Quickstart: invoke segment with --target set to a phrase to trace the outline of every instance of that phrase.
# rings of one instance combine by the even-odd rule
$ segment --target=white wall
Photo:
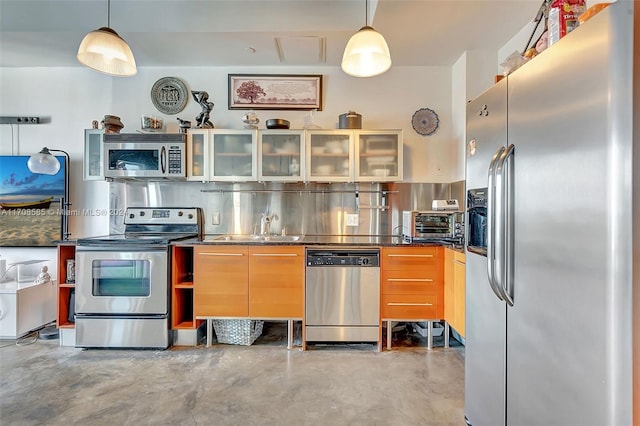
[[[37,125],[0,125],[0,155],[29,155],[39,151],[43,146],[67,151],[71,157],[70,178],[70,193],[71,209],[90,212],[109,207],[109,183],[101,181],[82,181],[82,168],[84,129],[91,127],[92,120],[100,120],[107,114],[119,115],[125,125],[123,132],[135,132],[140,129],[140,115],[149,113],[163,117],[168,132],[178,132],[177,117],[194,121],[201,107],[191,99],[183,111],[174,116],[163,116],[153,106],[150,95],[151,88],[159,78],[170,76],[181,78],[191,90],[206,90],[215,104],[210,118],[217,128],[242,128],[242,110],[227,110],[227,77],[228,73],[303,74],[320,74],[324,75],[323,110],[315,113],[315,123],[325,128],[337,128],[338,116],[352,109],[363,115],[363,127],[373,129],[404,129],[405,182],[450,182],[453,168],[451,153],[452,136],[451,71],[449,67],[394,67],[383,75],[372,78],[356,78],[346,75],[338,67],[254,68],[188,67],[172,68],[139,68],[137,76],[129,78],[110,77],[82,67],[67,68],[0,68],[0,116],[40,116],[46,123]],[[86,216],[70,216],[69,226],[72,238],[109,233],[108,217]],[[432,136],[420,136],[412,129],[411,120],[414,111],[427,106],[439,114],[440,126]],[[262,129],[267,118],[284,118],[290,120],[293,128],[301,128],[308,113],[300,111],[258,111]],[[30,253],[18,249],[0,248],[0,254],[12,261],[33,258]]]
[[[195,122],[195,118],[200,111],[200,106],[191,99],[183,111],[174,116],[164,116],[154,109],[150,96],[151,87],[160,77],[175,76],[186,82],[190,90],[206,90],[209,94],[209,100],[215,104],[211,114],[211,120],[217,128],[242,128],[241,118],[245,110],[228,110],[228,98],[227,77],[228,73],[261,73],[322,74],[324,87],[323,94],[323,110],[316,113],[313,119],[317,125],[331,129],[337,128],[339,115],[352,109],[363,115],[363,128],[376,129],[404,129],[405,161],[404,177],[406,182],[449,182],[447,171],[451,166],[449,148],[451,142],[450,71],[449,67],[393,67],[385,74],[372,78],[356,78],[348,76],[337,67],[301,67],[290,69],[279,67],[263,68],[186,67],[182,68],[142,68],[134,78],[114,80],[112,107],[110,112],[121,117],[125,126],[123,133],[139,129],[140,114],[153,113],[164,118],[170,132],[177,131],[177,117]],[[410,125],[413,112],[427,106],[438,113],[441,124],[435,133],[427,137],[418,135]],[[308,115],[307,111],[291,111],[257,110],[261,129],[268,118],[283,118],[291,121],[291,128],[302,128]]]
[[[495,73],[494,72],[496,54],[490,51],[482,50],[466,51],[452,67],[452,85],[451,89],[452,107],[452,143],[450,144],[452,164],[450,182],[465,180],[466,140],[466,107],[468,102],[479,95],[494,84]]]

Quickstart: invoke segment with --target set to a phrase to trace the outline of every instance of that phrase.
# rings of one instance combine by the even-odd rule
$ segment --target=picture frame
[[[322,75],[253,74],[228,74],[228,98],[229,102],[228,109],[259,110],[322,110]]]
[[[27,166],[28,156],[20,156],[0,155],[0,220],[2,224],[0,228],[0,247],[56,247],[55,241],[62,238],[63,209],[65,188],[65,156],[56,156],[60,164],[60,170],[54,175],[37,174],[30,171]]]

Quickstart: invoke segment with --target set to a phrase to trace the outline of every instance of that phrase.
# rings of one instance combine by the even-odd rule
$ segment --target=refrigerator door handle
[[[487,268],[488,280],[492,290],[500,300],[504,300],[500,291],[496,285],[495,278],[495,222],[496,214],[495,210],[496,206],[495,202],[496,190],[495,192],[496,170],[496,165],[500,157],[506,148],[502,145],[493,156],[489,166],[488,173],[487,204]]]
[[[507,288],[513,289],[513,250],[514,246],[513,233],[513,201],[513,181],[514,145],[510,145],[502,153],[496,167],[496,229],[495,233],[496,237],[496,273],[497,278],[496,285],[502,295],[502,299],[507,302],[510,306],[513,306],[513,291],[509,292]]]

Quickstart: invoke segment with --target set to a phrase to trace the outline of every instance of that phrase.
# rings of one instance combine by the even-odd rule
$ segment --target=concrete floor
[[[21,425],[271,425],[464,425],[464,347],[426,349],[420,340],[409,336],[394,337],[394,350],[377,353],[372,345],[312,346],[306,351],[286,350],[286,339],[275,337],[283,328],[267,323],[264,336],[252,346],[216,345],[211,347],[173,348],[167,351],[143,350],[84,350],[58,346],[58,340],[38,340],[35,344],[19,346],[5,341],[0,351],[0,422],[3,426]]]

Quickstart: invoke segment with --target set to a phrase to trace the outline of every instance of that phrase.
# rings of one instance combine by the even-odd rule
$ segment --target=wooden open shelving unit
[[[70,297],[75,288],[75,282],[68,282],[67,271],[67,260],[75,258],[76,247],[75,243],[60,243],[57,248],[57,258],[58,264],[57,271],[57,310],[56,323],[58,328],[75,328],[75,323],[69,320],[69,313],[71,308],[70,303]]]
[[[187,246],[175,245],[171,247],[171,257],[172,261],[171,274],[171,328],[174,330],[192,330],[198,328],[204,321],[195,319],[193,306],[194,306],[193,264],[194,254],[194,246]]]

